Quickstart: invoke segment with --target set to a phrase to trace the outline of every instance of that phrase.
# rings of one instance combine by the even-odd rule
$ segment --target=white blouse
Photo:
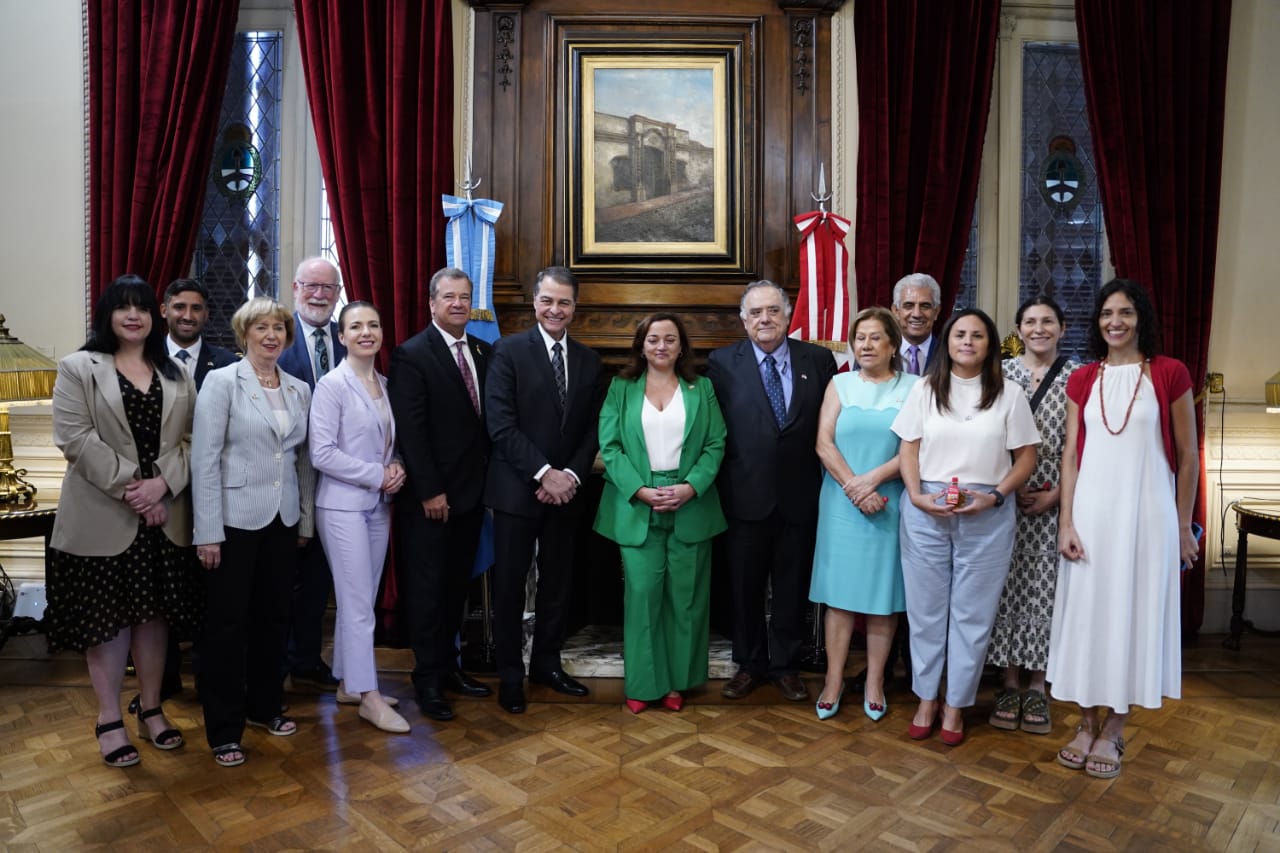
[[[982,390],[982,377],[964,379],[951,374],[950,411],[938,413],[933,392],[927,380],[913,385],[906,402],[893,422],[892,429],[903,440],[920,441],[919,464],[921,481],[949,482],[954,476],[963,484],[997,485],[1013,467],[1010,451],[1024,446],[1040,444],[1041,439],[1023,389],[1013,381],[1005,379],[1003,392],[991,407],[985,410],[978,409]]]
[[[641,418],[643,432],[651,471],[678,471],[682,451],[686,414],[683,402],[683,393],[678,386],[671,400],[661,411],[645,397]]]

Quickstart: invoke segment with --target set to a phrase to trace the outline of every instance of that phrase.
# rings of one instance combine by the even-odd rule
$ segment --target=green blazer
[[[600,453],[605,469],[605,485],[593,529],[622,546],[639,546],[647,539],[652,509],[634,496],[641,487],[650,485],[651,475],[641,418],[644,401],[645,376],[634,379],[613,378],[599,418]],[[683,542],[705,541],[728,528],[714,483],[725,452],[726,426],[710,380],[700,376],[694,383],[680,382],[686,416],[682,451],[678,471],[679,478],[693,487],[697,496],[675,511],[674,534]]]

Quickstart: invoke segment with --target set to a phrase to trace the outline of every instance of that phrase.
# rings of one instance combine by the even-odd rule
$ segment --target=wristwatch
[[[997,488],[993,488],[988,491],[995,499],[995,508],[999,508],[1003,506],[1005,502],[1005,497]]]

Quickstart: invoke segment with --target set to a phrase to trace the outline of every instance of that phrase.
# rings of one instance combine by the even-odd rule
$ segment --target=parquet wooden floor
[[[117,771],[100,763],[92,733],[94,704],[81,661],[65,657],[49,661],[0,660],[0,847],[8,851],[121,850],[875,850],[915,851],[1174,850],[1280,851],[1280,641],[1248,637],[1241,653],[1226,652],[1207,636],[1185,656],[1184,699],[1133,714],[1122,776],[1112,781],[1093,780],[1052,761],[1077,721],[1067,706],[1054,703],[1054,732],[1048,737],[998,732],[985,724],[986,706],[970,712],[968,741],[956,748],[906,738],[913,701],[905,690],[890,693],[890,714],[878,724],[865,719],[854,696],[833,721],[818,722],[810,705],[786,703],[768,686],[740,704],[722,701],[715,681],[678,714],[653,709],[635,717],[621,705],[621,681],[595,679],[588,701],[569,700],[536,687],[525,715],[508,716],[490,700],[458,700],[456,721],[435,724],[419,715],[404,671],[383,673],[383,685],[400,698],[413,733],[398,736],[379,733],[329,696],[290,694],[301,731],[290,739],[247,733],[248,762],[238,769],[216,769],[204,744],[200,713],[191,691],[166,704],[171,717],[187,734],[188,744],[172,754],[142,744],[142,765]]]

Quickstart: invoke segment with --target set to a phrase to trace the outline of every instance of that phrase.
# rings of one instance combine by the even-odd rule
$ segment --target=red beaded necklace
[[[1105,380],[1106,360],[1102,359],[1099,370],[1099,397],[1101,416],[1104,426],[1111,435],[1120,435],[1128,425],[1141,383],[1141,374],[1135,384],[1134,391],[1125,413],[1124,420],[1118,430],[1113,430],[1108,421],[1105,406]]]

